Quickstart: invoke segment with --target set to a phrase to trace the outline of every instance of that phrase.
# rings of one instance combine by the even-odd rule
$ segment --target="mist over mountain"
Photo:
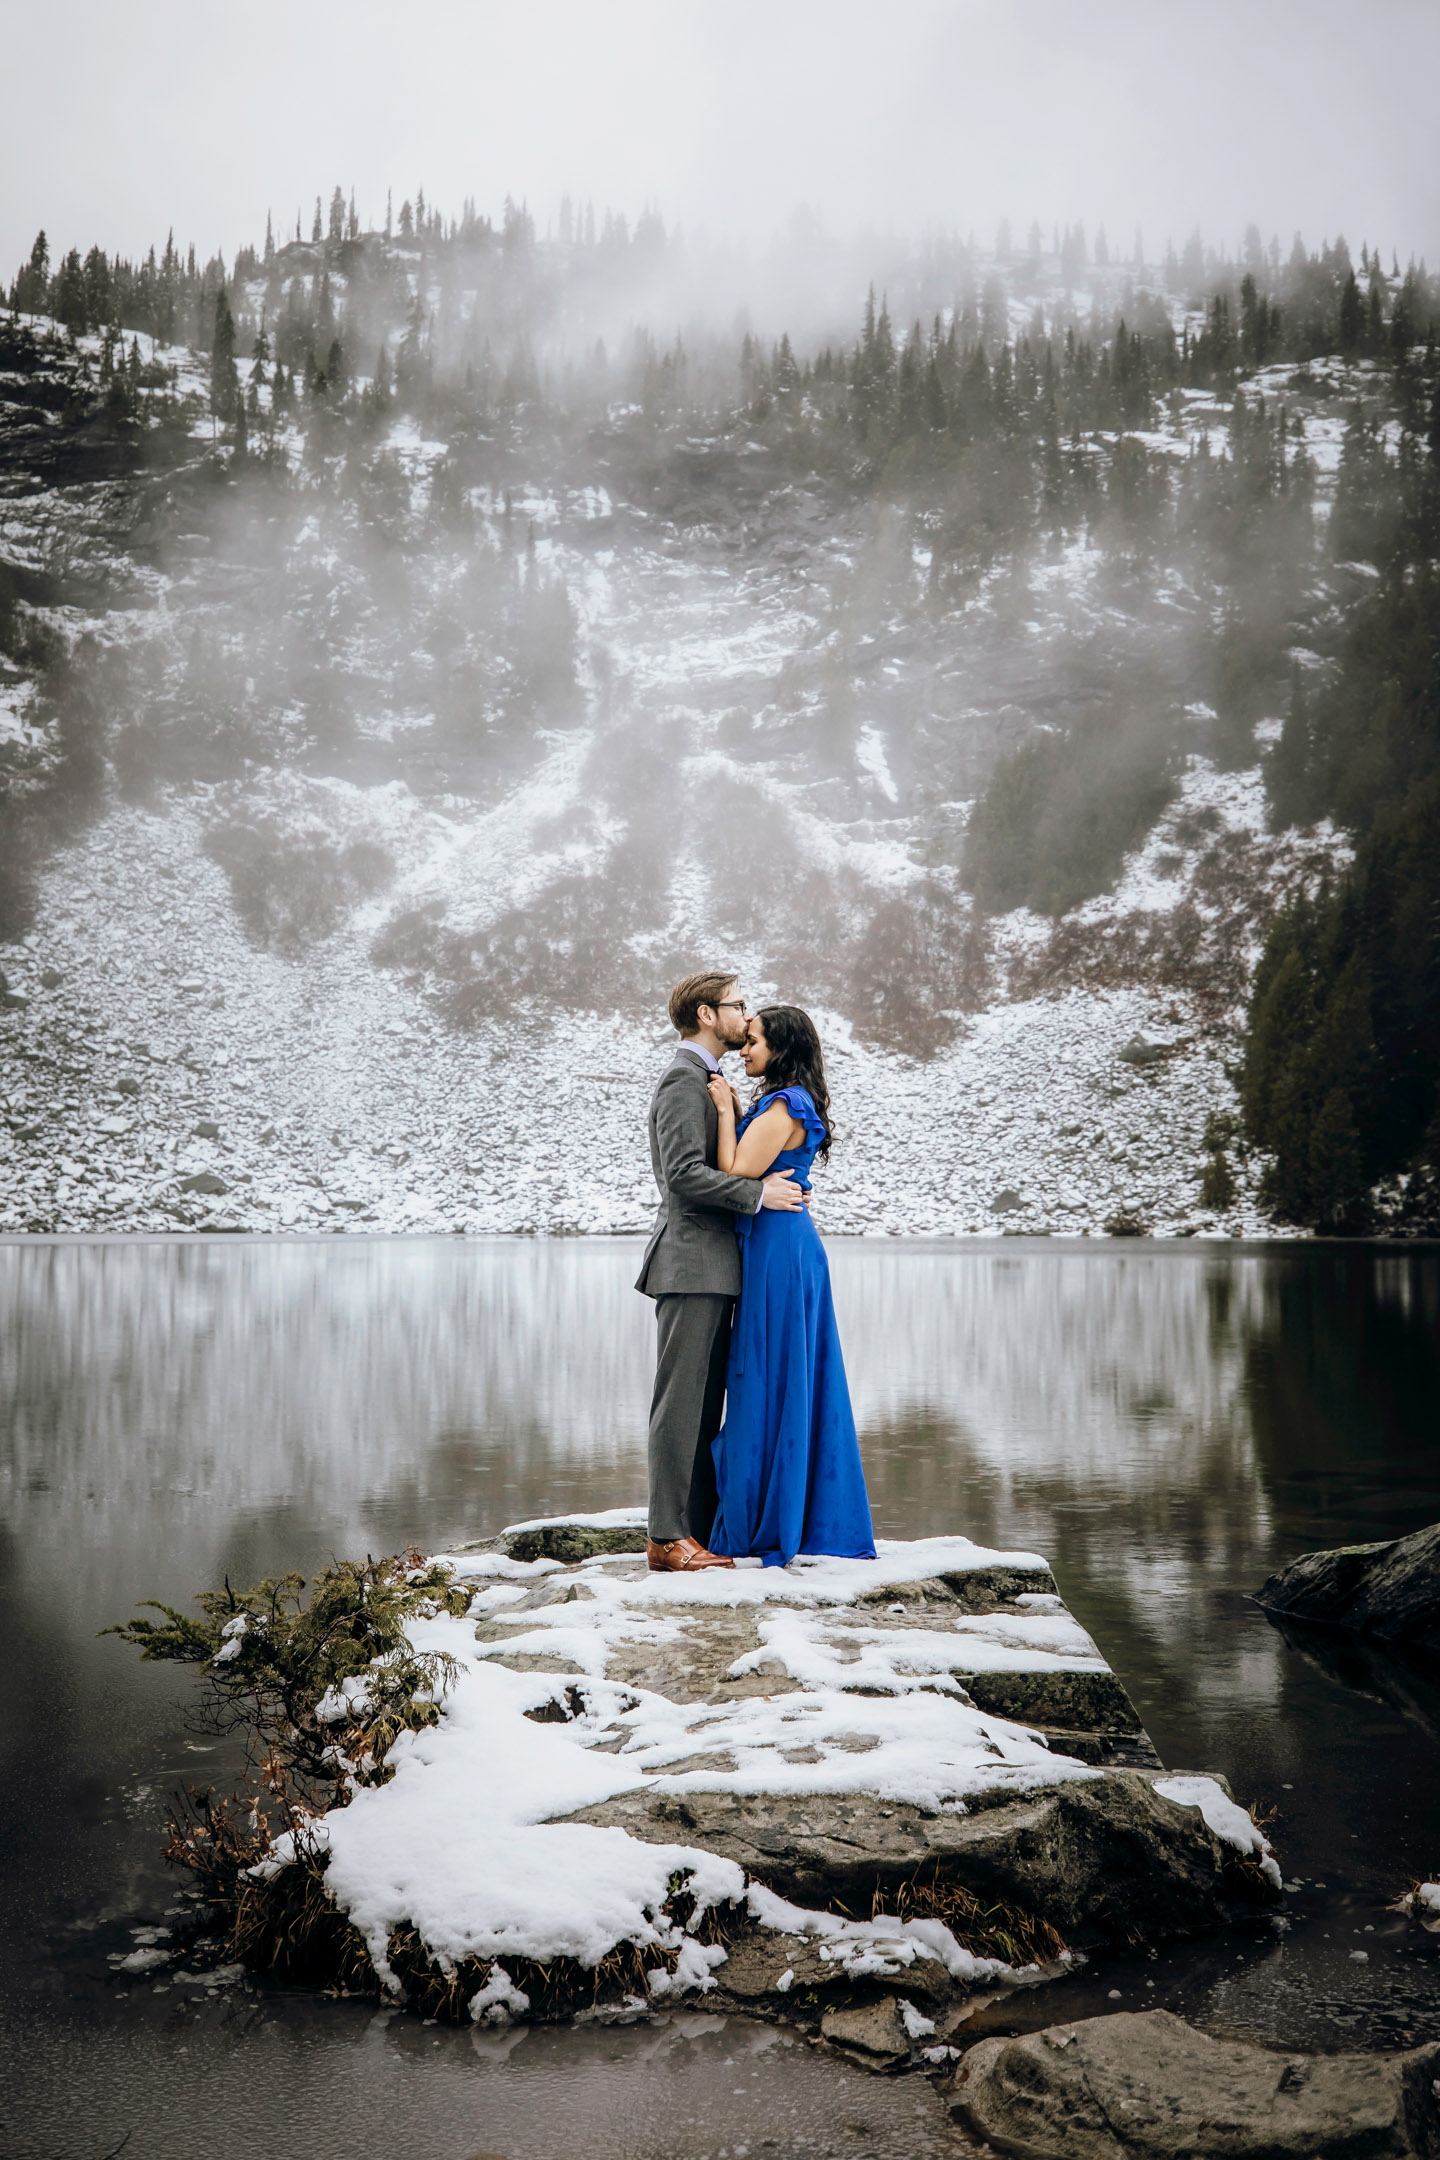
[[[644,1219],[637,1118],[672,978],[716,959],[817,1012],[844,1068],[851,1140],[827,1199],[834,1227],[1046,1228],[1427,1227],[1440,1209],[1440,613],[1440,284],[1420,265],[1248,236],[1237,258],[1192,240],[1147,263],[1142,240],[1071,225],[905,243],[834,243],[804,217],[761,259],[567,200],[546,237],[523,206],[448,216],[417,194],[368,231],[340,187],[291,233],[203,264],[168,243],[134,263],[37,239],[0,316],[0,929],[7,993],[0,1220],[20,1227],[201,1220],[621,1229]],[[583,1162],[555,1173],[513,1093],[522,1072],[561,1088]],[[900,1102],[916,1132],[884,1138]]]

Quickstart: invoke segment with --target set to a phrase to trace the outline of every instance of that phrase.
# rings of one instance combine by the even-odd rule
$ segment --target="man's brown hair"
[[[698,1010],[701,1005],[717,1006],[738,978],[734,971],[711,970],[686,977],[676,984],[669,997],[668,1008],[670,1020],[682,1037],[693,1035],[699,1028]]]

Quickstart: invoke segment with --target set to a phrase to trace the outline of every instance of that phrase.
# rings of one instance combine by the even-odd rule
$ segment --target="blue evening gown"
[[[872,1523],[833,1304],[827,1257],[809,1213],[763,1210],[736,1219],[742,1250],[742,1291],[733,1316],[724,1423],[712,1446],[720,1501],[708,1545],[722,1556],[760,1555],[767,1565],[785,1565],[797,1554],[874,1558]],[[793,1170],[796,1184],[809,1191],[809,1171],[825,1131],[808,1091],[794,1085],[766,1095],[739,1121],[737,1136],[759,1114],[781,1099],[806,1129],[802,1145],[779,1153],[772,1168]]]

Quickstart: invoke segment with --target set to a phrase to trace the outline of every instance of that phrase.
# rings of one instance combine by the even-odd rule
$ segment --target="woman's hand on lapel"
[[[735,1119],[741,1114],[737,1093],[722,1074],[712,1074],[708,1082],[708,1091],[721,1119]]]

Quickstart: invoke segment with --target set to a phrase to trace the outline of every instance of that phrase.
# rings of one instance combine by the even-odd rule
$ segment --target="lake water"
[[[105,1961],[177,1899],[159,1854],[165,1794],[207,1775],[205,1747],[187,1727],[188,1679],[96,1634],[148,1596],[184,1605],[199,1587],[416,1543],[434,1550],[526,1517],[642,1501],[653,1320],[630,1286],[639,1247],[629,1241],[189,1240],[0,1242],[0,1620],[7,1657],[0,1910],[0,2160],[102,2160],[128,2135],[127,2160],[219,2160],[248,2149],[319,2160],[365,2152],[688,2160],[750,2153],[925,2155],[954,2149],[924,2080],[870,2080],[776,2031],[695,2014],[629,2030],[457,2032],[374,2009],[261,1987],[217,1997],[115,1981]],[[1289,1882],[1288,1924],[1090,1971],[1007,2012],[1016,2021],[1165,2003],[1213,2026],[1294,2047],[1397,2046],[1440,2029],[1440,1945],[1385,1909],[1414,1876],[1440,1873],[1440,1687],[1399,1666],[1325,1668],[1281,1637],[1245,1595],[1300,1550],[1406,1532],[1440,1517],[1440,1252],[1341,1246],[1101,1246],[1010,1240],[966,1245],[834,1243],[830,1258],[878,1531],[903,1537],[949,1532],[1050,1555],[1065,1598],[1125,1681],[1166,1765],[1225,1771],[1240,1797],[1276,1810],[1272,1833]]]

